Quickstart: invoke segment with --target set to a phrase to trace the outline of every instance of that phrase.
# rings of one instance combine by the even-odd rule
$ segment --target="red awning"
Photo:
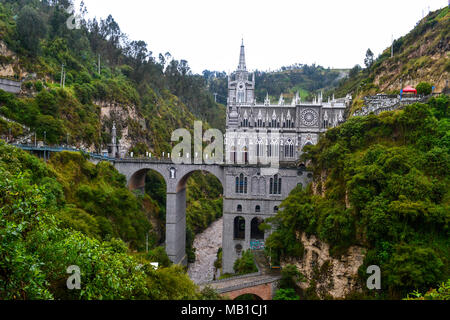
[[[410,86],[408,86],[403,89],[403,93],[413,93],[417,94],[417,90],[414,88]]]

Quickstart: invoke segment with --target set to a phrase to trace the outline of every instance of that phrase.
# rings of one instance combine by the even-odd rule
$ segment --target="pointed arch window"
[[[247,194],[248,192],[248,178],[246,177],[242,174],[239,175],[239,176],[235,178],[236,183],[235,192],[241,194]]]
[[[288,139],[285,144],[284,149],[284,153],[286,158],[293,158],[294,156],[294,144],[292,140],[290,139]]]
[[[257,157],[262,157],[263,155],[263,142],[261,138],[259,138],[257,142]]]
[[[270,181],[270,194],[275,195],[280,195],[281,193],[282,183],[282,179],[278,174],[271,178]]]
[[[278,141],[275,139],[274,138],[268,146],[268,157],[279,157],[279,141]]]

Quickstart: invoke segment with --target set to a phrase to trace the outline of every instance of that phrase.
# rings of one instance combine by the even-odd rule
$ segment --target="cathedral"
[[[298,92],[290,102],[285,100],[282,94],[277,104],[272,104],[268,96],[263,103],[257,102],[255,96],[255,74],[247,71],[244,45],[242,42],[238,68],[233,74],[229,75],[228,82],[227,116],[226,121],[227,133],[231,134],[235,132],[237,137],[242,132],[246,132],[253,128],[261,132],[279,132],[280,136],[271,150],[276,150],[281,146],[294,146],[279,149],[280,162],[295,162],[299,157],[304,146],[308,144],[316,144],[320,133],[343,122],[346,107],[351,101],[350,95],[343,99],[330,99],[325,103],[321,94],[311,102],[301,102]],[[241,150],[248,150],[249,146],[244,144],[240,146],[236,145],[234,141],[229,141],[230,147],[234,147],[238,153],[238,146]],[[270,142],[267,148],[270,152]]]
[[[255,95],[255,74],[247,70],[244,45],[242,42],[237,70],[228,77],[228,89],[225,142],[225,170],[226,188],[224,196],[223,273],[233,273],[234,262],[246,249],[263,249],[265,240],[271,233],[260,231],[259,226],[266,219],[277,213],[281,203],[296,186],[306,187],[312,177],[299,162],[303,147],[310,144],[316,144],[321,133],[344,122],[345,107],[352,101],[350,95],[343,99],[330,99],[325,103],[321,94],[311,102],[301,101],[298,92],[290,102],[281,95],[277,104],[271,103],[268,95],[263,103],[257,102]]]

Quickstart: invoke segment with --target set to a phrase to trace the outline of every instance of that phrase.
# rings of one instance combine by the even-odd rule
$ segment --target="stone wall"
[[[5,79],[0,78],[0,89],[1,89],[7,92],[13,93],[15,94],[20,93],[21,89],[21,85],[22,83],[18,81],[16,81]]]

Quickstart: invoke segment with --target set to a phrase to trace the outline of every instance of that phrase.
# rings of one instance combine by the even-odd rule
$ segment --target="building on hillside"
[[[242,42],[238,67],[236,71],[229,76],[226,120],[225,151],[226,165],[225,169],[226,187],[224,198],[223,269],[224,273],[232,273],[234,262],[244,250],[262,248],[269,233],[260,231],[258,227],[266,219],[277,213],[281,203],[297,185],[305,187],[310,181],[312,176],[305,171],[305,166],[299,162],[304,146],[317,143],[320,133],[343,122],[345,110],[351,101],[350,95],[343,99],[330,99],[324,102],[321,93],[313,102],[301,101],[298,92],[290,102],[281,95],[278,103],[272,103],[267,95],[265,102],[257,102],[255,95],[255,74],[247,70],[244,45]]]

